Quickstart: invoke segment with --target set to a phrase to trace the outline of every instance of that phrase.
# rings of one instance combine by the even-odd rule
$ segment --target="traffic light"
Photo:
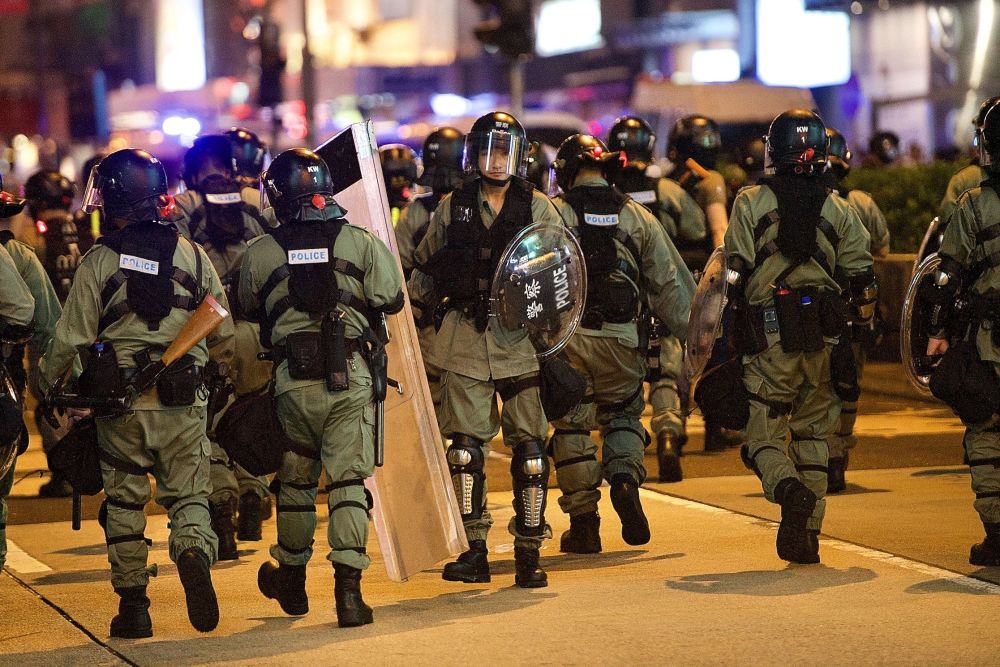
[[[531,0],[473,0],[476,4],[491,12],[492,16],[475,27],[474,34],[489,52],[499,51],[513,60],[520,56],[534,54],[534,33],[533,16]]]

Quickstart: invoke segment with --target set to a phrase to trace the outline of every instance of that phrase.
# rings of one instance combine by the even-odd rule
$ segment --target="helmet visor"
[[[475,171],[488,178],[496,180],[506,180],[512,176],[523,175],[524,166],[522,158],[526,148],[523,138],[504,131],[493,130],[480,136],[479,141],[472,142],[471,146],[478,146],[478,155],[466,155],[466,168]]]
[[[98,173],[96,165],[90,172],[83,196],[82,205],[82,210],[86,213],[91,213],[103,207],[103,199],[101,193],[101,188],[105,179]]]

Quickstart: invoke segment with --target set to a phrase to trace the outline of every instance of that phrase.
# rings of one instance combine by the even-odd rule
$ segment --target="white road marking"
[[[916,572],[955,584],[967,588],[990,594],[1000,594],[1000,585],[994,584],[889,553],[824,536],[820,542],[825,546],[852,553],[862,557]],[[776,528],[777,524],[772,521],[742,514],[725,509],[690,500],[667,495],[646,489],[640,489],[640,494],[643,498],[688,509],[714,514],[727,514],[747,525]]]
[[[24,551],[15,543],[8,538],[7,543],[8,551],[6,559],[6,567],[23,574],[28,574],[52,571],[50,567],[32,557]]]

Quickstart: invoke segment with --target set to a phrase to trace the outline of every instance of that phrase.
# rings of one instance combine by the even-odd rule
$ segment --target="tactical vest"
[[[92,243],[85,243],[74,219],[69,213],[60,212],[44,221],[47,228],[43,236],[46,249],[45,269],[61,301],[65,301],[75,274],[83,255]]]
[[[266,280],[260,291],[258,317],[260,324],[260,341],[266,348],[272,348],[271,334],[278,319],[291,308],[308,314],[317,320],[337,310],[341,304],[351,307],[371,322],[370,309],[366,301],[338,286],[337,273],[351,277],[363,284],[366,272],[352,262],[336,257],[334,251],[336,241],[346,222],[343,218],[329,220],[286,223],[269,232],[284,251],[286,262],[275,269]],[[289,294],[279,299],[268,312],[266,301],[275,288],[287,278]]]
[[[98,327],[98,334],[130,312],[146,322],[150,331],[158,330],[160,322],[175,308],[190,311],[195,310],[205,295],[201,285],[202,263],[201,252],[195,247],[196,277],[173,265],[173,256],[180,237],[174,229],[156,222],[137,222],[103,236],[96,242],[119,254],[119,269],[107,279],[100,294],[102,315]],[[126,299],[110,307],[109,303],[122,285],[126,287]],[[191,296],[174,294],[174,283],[181,285]]]
[[[414,247],[419,246],[428,231],[430,223],[430,219],[444,195],[435,192],[431,194],[420,198],[417,201],[421,204],[428,214],[428,221],[415,230],[413,235]]]
[[[604,322],[621,323],[633,321],[638,314],[643,281],[639,269],[642,265],[639,251],[632,239],[619,225],[619,215],[630,199],[614,186],[574,187],[562,196],[574,211],[578,221],[577,234],[584,255],[588,278],[586,304],[581,326],[592,329],[600,329]],[[618,256],[618,243],[626,248],[633,260],[633,265]]]
[[[258,209],[242,199],[240,184],[235,180],[217,175],[204,179],[195,189],[203,198],[203,205],[191,213],[190,226],[192,238],[201,231],[214,247],[221,249],[247,239],[244,216],[249,216],[258,222],[263,230],[269,226]]]
[[[759,219],[754,227],[754,247],[756,248],[767,230],[772,226],[780,223],[780,217],[776,208],[766,213]],[[755,270],[761,266],[768,258],[780,252],[776,241],[772,239],[756,250],[754,261]],[[817,224],[817,233],[822,233],[827,239],[836,252],[840,239],[832,224],[821,216]],[[817,262],[820,266],[832,279],[835,275],[835,268],[831,267],[825,253],[821,248],[817,247],[811,258]]]
[[[507,191],[503,206],[489,229],[484,226],[478,196],[480,182],[478,178],[468,180],[452,193],[450,204],[451,221],[447,229],[447,243],[427,264],[434,267],[429,272],[435,279],[435,287],[443,297],[449,297],[451,307],[460,309],[468,316],[474,317],[477,331],[485,331],[488,322],[490,293],[494,274],[504,251],[516,235],[532,222],[531,206],[534,188],[528,181],[514,177]]]

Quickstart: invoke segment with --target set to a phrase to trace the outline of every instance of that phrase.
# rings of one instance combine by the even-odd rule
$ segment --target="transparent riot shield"
[[[904,371],[908,379],[914,387],[927,396],[931,395],[929,383],[936,360],[927,357],[927,346],[929,338],[926,326],[925,310],[920,299],[921,286],[936,271],[940,264],[940,256],[936,253],[932,253],[922,261],[915,271],[905,294],[902,310],[900,341],[900,352]]]
[[[704,371],[711,357],[716,341],[721,334],[722,317],[727,303],[727,256],[724,248],[720,246],[710,256],[696,288],[690,312],[683,364],[684,375],[693,388]]]
[[[586,292],[586,269],[579,244],[567,227],[551,223],[533,223],[518,233],[505,250],[495,272],[491,292],[491,319],[499,330],[501,340],[528,335],[540,360],[558,354],[578,326],[583,310]]]
[[[390,387],[384,405],[385,462],[366,483],[374,498],[372,516],[389,579],[402,581],[464,551],[468,547],[425,374],[408,294],[404,310],[386,318],[390,342],[388,347],[388,375],[399,383],[398,390]],[[336,201],[347,211],[346,217],[351,224],[367,228],[386,244],[399,261],[388,202],[371,122],[354,124],[315,150],[328,164],[333,177]]]
[[[941,221],[939,217],[935,217],[930,223],[923,237],[914,262],[912,274],[915,273],[923,261],[930,255],[938,252],[945,232],[947,228],[947,221]]]
[[[0,368],[0,398],[3,402],[2,409],[2,416],[5,422],[3,430],[7,435],[0,444],[0,479],[4,478],[14,465],[17,457],[18,448],[22,443],[22,439],[27,437],[23,424],[23,407],[20,396],[12,380],[6,371]]]

